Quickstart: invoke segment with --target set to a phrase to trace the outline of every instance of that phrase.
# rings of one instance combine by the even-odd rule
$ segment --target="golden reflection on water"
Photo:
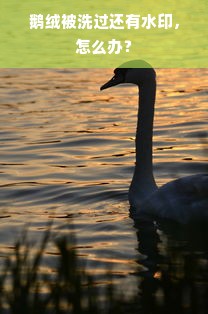
[[[137,249],[138,244],[132,222],[128,216],[127,192],[133,169],[134,159],[134,141],[137,112],[138,92],[135,86],[120,86],[101,93],[98,88],[112,75],[112,69],[1,69],[1,98],[0,137],[1,141],[0,170],[1,181],[0,200],[2,207],[1,218],[0,243],[1,257],[9,254],[14,240],[20,233],[21,227],[28,223],[32,239],[35,241],[41,238],[42,232],[46,229],[48,219],[54,218],[53,232],[58,235],[67,234],[73,229],[76,233],[79,255],[87,258],[87,267],[101,279],[107,264],[111,266],[111,272],[115,275],[118,286],[123,275],[124,284],[132,283],[133,278],[127,275],[136,272],[139,266],[135,261],[142,258]],[[207,143],[207,90],[208,82],[207,69],[157,69],[158,81],[154,128],[154,156],[155,174],[158,184],[163,184],[174,178],[193,173],[204,172],[207,168],[207,158],[205,150]]]

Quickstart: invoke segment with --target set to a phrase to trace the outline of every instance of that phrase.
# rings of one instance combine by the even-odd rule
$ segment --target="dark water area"
[[[129,216],[129,205],[127,199],[128,189],[133,171],[135,154],[134,142],[137,110],[137,88],[132,86],[120,86],[105,92],[100,92],[99,88],[112,74],[112,69],[0,69],[1,88],[0,143],[1,147],[0,158],[0,255],[2,264],[7,256],[12,255],[14,242],[21,235],[22,229],[26,227],[32,243],[39,242],[48,226],[48,221],[53,220],[52,233],[56,236],[69,235],[72,231],[76,237],[76,248],[81,260],[84,260],[87,270],[95,278],[97,289],[102,288],[107,283],[106,268],[110,271],[114,285],[119,293],[123,290],[126,298],[138,295],[138,301],[146,313],[189,313],[206,313],[208,297],[207,286],[208,277],[207,226],[202,223],[190,226],[172,225],[137,225]],[[186,175],[207,172],[207,99],[208,73],[207,69],[158,69],[157,99],[154,128],[154,170],[156,181],[160,185]],[[46,263],[44,267],[48,272],[53,266],[53,259],[56,255],[53,247],[50,243],[46,252]]]

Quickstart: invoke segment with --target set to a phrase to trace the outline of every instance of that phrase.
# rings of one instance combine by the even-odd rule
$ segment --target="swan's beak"
[[[103,90],[119,84],[122,83],[123,83],[123,77],[119,75],[114,75],[112,79],[111,79],[106,83],[100,87],[100,90]]]

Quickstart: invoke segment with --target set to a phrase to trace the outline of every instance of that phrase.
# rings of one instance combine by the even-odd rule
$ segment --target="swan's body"
[[[156,88],[156,76],[155,72],[148,64],[143,61],[134,61],[125,63],[114,71],[115,74],[113,78],[101,87],[101,90],[122,83],[132,83],[137,85],[139,89],[139,98],[138,121],[136,135],[136,162],[133,176],[129,191],[129,201],[131,206],[131,210],[133,218],[141,217],[148,214],[155,217],[171,219],[181,222],[185,222],[197,218],[208,219],[208,174],[193,175],[178,179],[158,188],[155,182],[153,174],[152,155],[152,145],[153,127],[154,111]]]

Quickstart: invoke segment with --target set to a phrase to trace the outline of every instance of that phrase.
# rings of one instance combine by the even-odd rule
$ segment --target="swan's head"
[[[100,90],[103,90],[113,86],[115,86],[122,83],[130,83],[138,85],[139,87],[143,85],[145,82],[149,82],[156,79],[156,74],[153,68],[147,63],[141,60],[135,60],[133,61],[127,62],[123,64],[114,70],[114,76],[106,83],[100,87]]]

